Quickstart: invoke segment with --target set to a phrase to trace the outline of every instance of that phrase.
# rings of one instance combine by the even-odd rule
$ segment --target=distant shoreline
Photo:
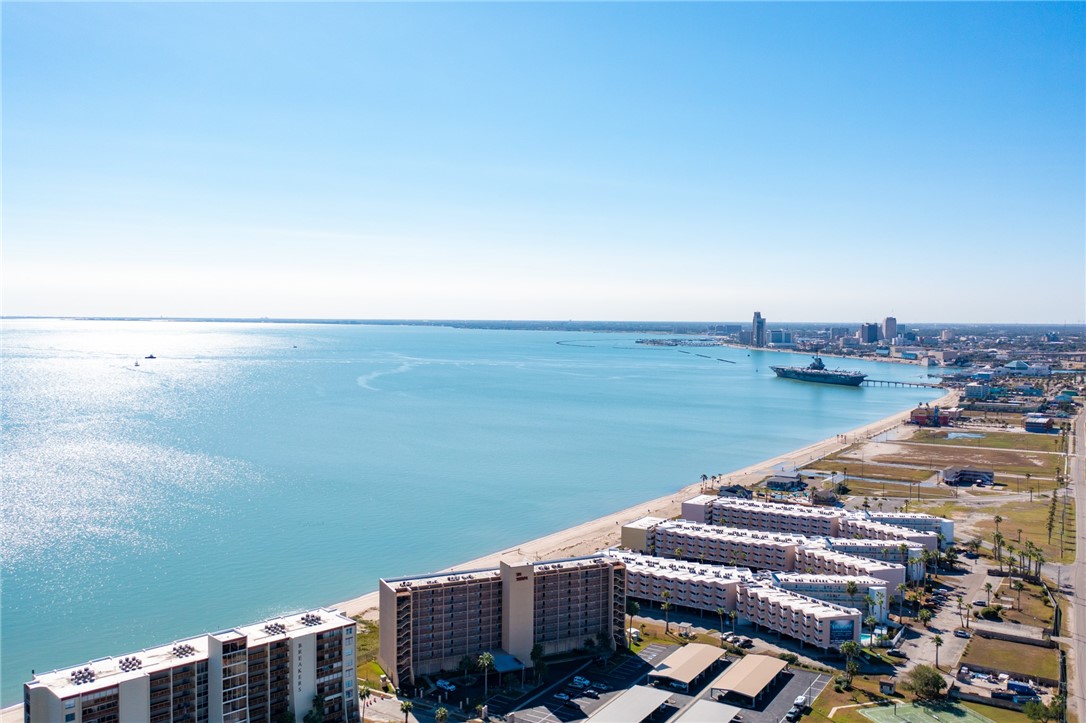
[[[502,330],[539,331],[579,331],[702,334],[710,334],[710,327],[723,326],[749,326],[750,321],[732,320],[694,321],[676,320],[614,320],[418,319],[355,319],[276,317],[200,317],[100,316],[67,315],[53,316],[18,315],[0,315],[0,321],[30,320],[87,321],[119,321],[215,323],[320,324],[335,325],[424,326]],[[1063,322],[997,322],[901,321],[898,327],[915,327],[941,330],[946,328],[963,329],[1053,329],[1086,331],[1086,324],[1070,324]],[[774,321],[772,325],[800,329],[815,329],[836,326],[859,326],[863,321],[782,321]]]

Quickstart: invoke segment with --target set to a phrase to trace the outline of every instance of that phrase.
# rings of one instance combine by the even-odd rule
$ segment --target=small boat
[[[135,364],[136,367],[139,367],[140,366],[138,361],[136,361]]]
[[[155,355],[151,354],[147,356],[146,355],[145,359],[156,359]]]

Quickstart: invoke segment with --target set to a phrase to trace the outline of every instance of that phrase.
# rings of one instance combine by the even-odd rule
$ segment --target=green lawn
[[[923,443],[1001,449],[1013,449],[1043,452],[1057,452],[1062,451],[1059,435],[971,430],[966,431],[971,434],[983,434],[982,438],[964,438],[948,439],[947,435],[961,430],[931,429],[918,429],[909,441]]]
[[[1007,597],[1013,600],[1016,608],[1021,602],[1021,609],[1003,610],[1004,619],[1038,627],[1048,627],[1052,624],[1053,609],[1045,603],[1046,597],[1041,586],[1023,581],[1024,588],[1020,595],[1012,589],[1009,580],[999,588],[999,594],[1003,597]]]
[[[926,481],[932,477],[935,471],[928,469],[918,469],[914,467],[899,467],[866,463],[862,464],[854,460],[827,458],[813,463],[807,471],[828,472],[835,472],[840,473],[850,469],[853,476],[861,476],[861,471],[863,477],[911,482],[921,482]]]
[[[1005,709],[979,703],[971,702],[963,702],[961,705],[997,723],[1030,723],[1030,719],[1022,713],[1018,711]]]
[[[900,723],[904,721],[911,723],[933,723],[937,721],[944,723],[994,723],[991,719],[971,708],[965,707],[960,704],[943,701],[932,703],[900,705],[895,707],[875,706],[860,709],[864,717],[879,723]]]
[[[888,497],[899,498],[911,498],[915,500],[918,495],[921,500],[936,499],[944,499],[953,497],[953,488],[945,486],[920,486],[889,482],[885,483],[850,479],[847,483],[849,491],[849,496],[858,497],[868,496],[874,498]],[[872,509],[877,511],[877,503],[872,500]]]
[[[990,542],[995,529],[994,515],[1000,515],[1003,519],[1000,526],[1001,533],[1016,547],[1022,546],[1015,541],[1019,538],[1018,529],[1022,530],[1021,537],[1022,541],[1030,540],[1041,549],[1049,562],[1072,562],[1075,556],[1075,518],[1073,498],[1069,498],[1066,515],[1057,509],[1056,525],[1050,542],[1047,530],[1048,507],[1052,498],[1035,496],[1033,503],[1009,502],[1002,505],[985,508],[986,513],[992,516],[978,522],[976,526],[984,539]],[[1063,538],[1063,550],[1060,549],[1060,524],[1062,520],[1067,526]]]
[[[1035,675],[1052,679],[1059,679],[1058,650],[1051,648],[1046,648],[1008,641],[985,638],[975,635],[970,641],[960,662],[967,666],[973,664],[1023,676]]]

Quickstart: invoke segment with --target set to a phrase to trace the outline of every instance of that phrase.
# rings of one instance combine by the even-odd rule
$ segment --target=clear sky
[[[1086,27],[1083,3],[433,4],[3,3],[3,313],[9,315],[116,315],[392,318],[738,320],[759,309],[771,320],[855,320],[1081,322],[1086,316]]]

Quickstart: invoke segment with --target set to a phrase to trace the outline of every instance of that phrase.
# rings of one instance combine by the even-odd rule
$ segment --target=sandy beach
[[[453,571],[496,567],[502,559],[509,561],[553,559],[589,554],[618,543],[622,524],[646,515],[673,517],[680,513],[681,502],[700,493],[701,482],[679,489],[668,495],[628,507],[605,516],[570,528],[474,559],[443,571]],[[871,437],[903,424],[909,418],[909,409],[867,425],[721,476],[723,484],[753,485],[773,471],[801,466],[842,449],[859,439]],[[350,615],[361,615],[370,620],[378,620],[378,593],[374,591],[332,606]],[[944,406],[957,400],[958,393],[952,391],[930,404],[934,406]],[[419,570],[403,570],[403,575],[422,574],[435,571]]]

